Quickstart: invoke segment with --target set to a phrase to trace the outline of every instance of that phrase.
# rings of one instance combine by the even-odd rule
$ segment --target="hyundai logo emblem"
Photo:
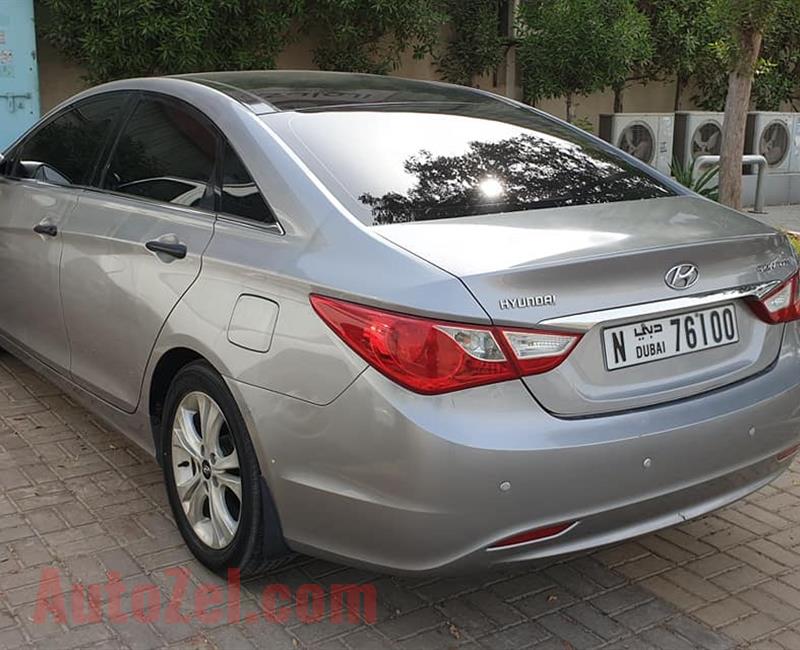
[[[668,271],[665,276],[665,283],[671,288],[677,290],[684,290],[689,288],[695,284],[699,277],[699,271],[696,265],[689,263],[683,263],[672,267]]]

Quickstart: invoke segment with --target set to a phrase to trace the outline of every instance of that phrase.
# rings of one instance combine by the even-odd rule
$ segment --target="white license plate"
[[[734,304],[729,304],[708,309],[684,313],[622,326],[608,328],[603,331],[603,338],[606,366],[609,371],[669,358],[738,342],[739,337]]]

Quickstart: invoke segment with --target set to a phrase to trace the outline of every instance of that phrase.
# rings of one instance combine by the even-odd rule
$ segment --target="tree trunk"
[[[681,106],[682,94],[686,83],[684,79],[679,75],[676,79],[676,86],[674,100],[674,110],[679,111]]]
[[[565,98],[566,104],[566,119],[570,124],[574,123],[576,118],[574,104],[574,97],[573,93],[567,93]]]
[[[624,85],[614,86],[614,105],[613,109],[614,113],[620,113],[624,112]]]
[[[742,175],[742,157],[744,149],[747,113],[749,108],[754,72],[762,41],[762,32],[754,30],[739,33],[737,37],[740,53],[736,66],[730,74],[723,129],[719,180],[720,202],[736,209],[741,209]]]

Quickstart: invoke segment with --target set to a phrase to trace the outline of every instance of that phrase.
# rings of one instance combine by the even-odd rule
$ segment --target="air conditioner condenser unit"
[[[664,173],[669,176],[673,153],[674,114],[670,113],[618,113],[600,115],[600,137],[629,154]]]
[[[676,158],[683,166],[690,166],[697,157],[705,155],[721,155],[722,129],[725,113],[698,111],[682,111],[675,114],[675,129],[674,152]]]
[[[752,112],[748,114],[745,144],[745,153],[763,155],[767,161],[769,173],[779,174],[790,173],[795,145],[797,113],[767,112]]]

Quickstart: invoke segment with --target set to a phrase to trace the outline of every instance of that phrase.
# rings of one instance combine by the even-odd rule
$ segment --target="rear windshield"
[[[621,158],[613,149],[540,114],[497,102],[495,106],[480,105],[353,107],[316,112],[301,111],[274,115],[283,124],[279,130],[311,168],[352,212],[367,224],[375,225],[451,218],[565,206],[647,199],[674,195],[672,189],[657,178]]]

